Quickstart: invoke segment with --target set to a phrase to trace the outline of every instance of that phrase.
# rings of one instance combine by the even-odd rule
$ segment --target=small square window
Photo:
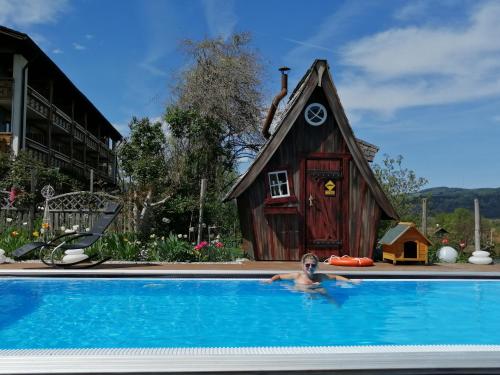
[[[274,172],[268,172],[269,180],[270,192],[272,198],[277,198],[286,197],[290,196],[288,180],[287,171],[278,171]]]

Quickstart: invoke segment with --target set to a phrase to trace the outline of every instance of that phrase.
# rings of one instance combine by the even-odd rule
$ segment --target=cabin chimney
[[[272,122],[279,103],[287,94],[288,82],[288,77],[287,72],[291,69],[287,67],[282,67],[278,70],[281,72],[281,90],[275,97],[270,107],[262,129],[262,134],[267,140],[271,135],[269,131],[270,126]]]

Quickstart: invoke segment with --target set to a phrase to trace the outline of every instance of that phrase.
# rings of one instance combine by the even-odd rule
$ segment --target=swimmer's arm
[[[268,280],[269,283],[271,283],[277,280],[293,280],[297,278],[297,274],[295,273],[291,273],[287,274],[280,274],[276,275],[269,279]]]
[[[352,280],[342,276],[338,275],[328,274],[324,274],[324,278],[325,277],[332,280],[349,282],[352,283],[359,283],[359,280]]]

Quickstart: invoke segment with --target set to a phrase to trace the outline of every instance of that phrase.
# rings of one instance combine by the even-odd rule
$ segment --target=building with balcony
[[[92,103],[71,81],[60,69],[37,45],[28,35],[5,27],[0,26],[0,151],[7,152],[17,155],[21,150],[25,150],[36,159],[49,166],[58,167],[61,171],[84,181],[89,180],[92,169],[95,179],[100,179],[111,187],[117,183],[117,164],[115,147],[122,138],[120,134]]]

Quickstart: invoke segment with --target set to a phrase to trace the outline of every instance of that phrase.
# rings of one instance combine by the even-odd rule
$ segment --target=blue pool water
[[[360,284],[326,283],[325,294],[296,291],[290,282],[266,284],[256,280],[92,279],[0,279],[0,349],[164,347],[207,347],[344,345],[467,344],[500,344],[500,281],[364,281]]]

